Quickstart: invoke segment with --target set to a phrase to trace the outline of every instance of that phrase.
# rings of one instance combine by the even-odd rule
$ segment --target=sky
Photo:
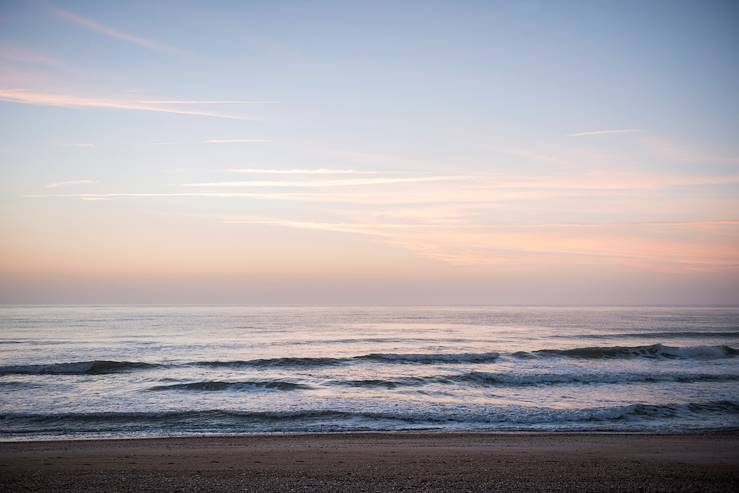
[[[606,304],[738,304],[739,297],[739,2],[718,0],[374,2],[0,1],[0,303],[377,304],[599,305]]]

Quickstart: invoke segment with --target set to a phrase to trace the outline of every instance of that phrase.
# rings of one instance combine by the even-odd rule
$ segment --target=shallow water
[[[0,307],[0,439],[16,439],[196,435],[242,433],[395,430],[443,430],[540,431],[577,430],[682,432],[739,428],[739,308],[584,308],[422,307],[391,308],[75,306],[59,307]]]

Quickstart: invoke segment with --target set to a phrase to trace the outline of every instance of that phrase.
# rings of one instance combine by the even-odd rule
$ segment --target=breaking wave
[[[137,370],[153,369],[162,366],[157,364],[141,362],[96,360],[92,361],[88,361],[61,363],[5,366],[0,367],[0,375],[62,375],[66,374],[73,375],[91,375],[116,373]]]
[[[238,360],[222,361],[218,360],[212,361],[201,361],[189,363],[187,365],[215,368],[265,367],[304,367],[331,366],[346,363],[353,358],[310,357],[281,357],[279,358],[269,358],[246,360]]]
[[[487,387],[521,387],[545,385],[561,385],[580,384],[585,385],[675,382],[680,383],[715,382],[726,382],[739,381],[739,374],[731,374],[727,375],[704,373],[615,373],[549,374],[526,374],[482,372],[474,371],[456,375],[439,375],[419,377],[410,377],[391,379],[375,379],[335,380],[329,384],[341,386],[392,389],[402,387],[410,387],[434,384],[460,384]]]
[[[147,389],[151,391],[170,391],[174,390],[187,391],[238,391],[261,390],[269,390],[288,391],[312,388],[307,385],[285,381],[243,381],[239,382],[219,381],[201,381],[197,382],[155,386]]]
[[[552,356],[594,359],[617,358],[633,358],[696,359],[706,360],[711,359],[719,359],[735,357],[739,354],[739,350],[725,345],[717,346],[701,346],[679,347],[666,346],[661,344],[628,347],[624,346],[586,347],[567,349],[543,349],[531,352],[516,352],[513,356],[521,357]]]
[[[387,363],[418,363],[422,364],[441,363],[482,363],[495,361],[500,355],[496,352],[488,352],[484,353],[412,353],[408,354],[398,353],[374,353],[363,355],[339,358],[331,357],[292,357],[270,358],[247,360],[219,361],[205,361],[189,363],[190,365],[217,368],[262,367],[307,367],[330,366],[363,361]]]
[[[211,368],[242,368],[291,367],[295,368],[332,366],[356,362],[363,362],[410,364],[440,364],[491,363],[496,361],[501,355],[497,352],[477,353],[373,353],[350,357],[285,357],[222,361],[218,360],[183,363],[154,363],[131,361],[112,361],[102,360],[41,364],[0,366],[0,375],[66,375],[88,375],[105,374],[179,366],[197,366]],[[588,347],[565,349],[545,349],[515,352],[511,355],[518,358],[547,357],[560,357],[594,359],[623,358],[680,359],[693,359],[704,360],[730,358],[739,356],[739,350],[728,346],[705,346],[675,347],[658,344],[628,347],[622,346]]]
[[[21,390],[41,388],[45,385],[38,383],[18,381],[0,381],[0,390],[6,391]]]
[[[662,331],[658,332],[640,332],[622,333],[600,334],[568,335],[555,335],[554,338],[579,339],[585,338],[592,339],[609,339],[632,338],[655,339],[687,339],[726,338],[730,339],[739,338],[739,331]]]
[[[496,352],[488,352],[484,353],[468,353],[446,354],[441,353],[437,354],[406,354],[384,353],[374,353],[356,357],[356,359],[384,362],[411,363],[420,363],[424,364],[437,363],[481,363],[492,362],[499,358],[500,354]]]

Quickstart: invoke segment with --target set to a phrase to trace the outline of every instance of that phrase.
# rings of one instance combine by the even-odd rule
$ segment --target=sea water
[[[435,431],[582,431],[685,432],[739,429],[739,309],[729,308],[362,307],[24,306],[0,307],[0,440],[245,434],[250,433],[430,430]]]

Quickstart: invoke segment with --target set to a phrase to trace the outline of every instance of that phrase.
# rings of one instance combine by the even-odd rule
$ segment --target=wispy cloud
[[[710,270],[739,267],[739,255],[736,250],[710,241],[698,244],[680,239],[660,238],[645,238],[632,228],[623,229],[624,224],[610,224],[592,225],[600,229],[594,232],[581,230],[581,225],[555,225],[555,231],[548,231],[548,225],[447,224],[387,223],[300,221],[276,218],[247,217],[223,220],[225,224],[251,224],[365,235],[375,237],[386,243],[407,249],[425,257],[456,265],[534,266],[539,262],[550,263],[552,258],[559,257],[559,262],[596,263],[609,262],[618,265],[628,265],[660,270]],[[666,228],[705,227],[736,228],[739,221],[719,220],[666,223],[653,223],[645,226],[650,227],[661,226]]]
[[[67,198],[87,200],[94,200],[152,198],[237,198],[260,199],[291,200],[305,200],[304,194],[274,193],[221,192],[114,192],[110,193],[79,193],[33,194],[24,194],[23,198]]]
[[[209,144],[225,144],[246,143],[268,143],[272,141],[264,139],[210,139],[203,142]]]
[[[242,120],[254,119],[216,112],[190,110],[162,105],[147,105],[135,101],[114,99],[94,98],[78,96],[46,93],[18,90],[0,89],[0,100],[14,103],[71,108],[92,108],[126,110],[165,113]]]
[[[558,165],[567,164],[566,160],[545,152],[523,149],[514,148],[502,151],[506,154],[532,161]]]
[[[732,198],[722,202],[709,201],[702,195],[681,203],[665,202],[663,191],[673,187],[716,185],[739,182],[739,176],[681,176],[638,174],[589,174],[565,177],[539,176],[522,177],[500,176],[449,177],[380,177],[337,179],[320,171],[310,179],[204,183],[191,185],[203,187],[233,187],[237,189],[115,193],[54,193],[26,195],[30,197],[76,198],[83,201],[181,199],[286,200],[300,202],[341,202],[357,206],[342,208],[305,208],[314,215],[308,219],[292,217],[216,217],[220,223],[265,225],[288,228],[360,235],[394,248],[401,248],[423,258],[458,266],[476,266],[519,271],[541,267],[575,265],[603,265],[675,272],[712,271],[739,268],[739,254],[734,246],[739,230],[739,220],[726,213],[736,208]],[[329,187],[394,183],[398,180],[410,185],[399,187],[367,187],[361,190],[338,190]],[[663,205],[645,212],[642,204],[651,198]],[[285,171],[290,175],[321,170],[276,170],[257,168],[260,172]],[[519,215],[523,201],[532,204],[531,214]],[[275,191],[238,190],[238,187],[273,187]],[[281,191],[281,186],[296,189]]]
[[[421,169],[429,164],[427,159],[422,159],[401,155],[391,155],[379,153],[363,152],[340,150],[333,150],[329,153],[345,162],[352,162],[360,164],[375,166],[379,163],[392,163],[393,166],[397,167]]]
[[[309,169],[271,169],[249,168],[228,168],[223,171],[234,173],[253,174],[297,175],[342,175],[359,174],[363,175],[370,174],[377,174],[377,171],[367,171],[348,169],[329,169],[325,168]]]
[[[183,54],[186,52],[163,43],[125,32],[94,20],[57,7],[49,7],[55,14],[67,21],[99,34],[131,44],[159,52]]]
[[[619,134],[638,133],[642,133],[645,131],[642,129],[631,128],[629,129],[616,129],[602,130],[588,131],[569,134],[568,137],[578,137],[595,136],[602,135]]]
[[[54,189],[73,186],[93,184],[97,183],[97,180],[83,179],[81,180],[73,180],[54,182],[46,184],[43,188],[50,189]]]
[[[242,100],[142,100],[138,103],[147,104],[180,105],[239,105],[262,104],[275,104],[279,102],[277,101]]]
[[[734,165],[739,164],[739,156],[723,155],[694,149],[682,142],[661,138],[653,137],[645,140],[646,149],[649,154],[655,158],[686,163],[711,163],[732,164]]]
[[[405,229],[419,227],[419,225],[405,224],[378,224],[332,223],[300,221],[272,218],[240,218],[223,220],[222,223],[227,224],[248,224],[269,225],[293,228],[341,232],[361,234],[377,236],[385,236],[384,229]]]
[[[16,46],[2,45],[0,48],[0,60],[17,63],[36,65],[42,65],[50,67],[60,67],[64,65],[60,60],[51,57],[40,53]]]
[[[659,190],[680,187],[725,185],[739,183],[739,175],[710,176],[696,175],[669,175],[642,173],[591,173],[581,176],[567,176],[557,177],[543,176],[521,177],[479,177],[479,186],[494,189],[594,191],[620,191]]]
[[[415,206],[422,204],[462,204],[474,206],[487,205],[510,201],[552,199],[562,195],[556,192],[540,192],[532,193],[519,191],[493,194],[486,190],[480,190],[475,193],[461,193],[455,190],[410,191],[406,190],[392,192],[387,190],[380,192],[375,190],[365,193],[345,192],[245,192],[118,192],[95,194],[24,194],[24,198],[60,198],[92,200],[115,199],[187,198],[222,199],[247,199],[283,201],[311,203],[346,204],[370,206],[386,206],[390,205]]]
[[[293,187],[302,188],[356,186],[393,184],[410,183],[433,182],[456,180],[462,180],[470,177],[461,176],[430,176],[426,177],[390,178],[341,179],[331,180],[280,181],[233,181],[190,183],[180,185],[186,187],[234,187],[232,188],[244,187],[248,188],[253,187]]]
[[[289,176],[313,176],[321,179],[289,180],[267,180],[188,183],[179,186],[203,188],[308,188],[316,191],[267,192],[261,193],[230,191],[166,192],[122,192],[99,195],[84,194],[89,198],[146,198],[166,197],[241,198],[275,200],[315,203],[335,203],[371,206],[427,206],[433,204],[458,204],[467,207],[490,207],[502,204],[538,203],[544,201],[599,199],[626,200],[629,196],[642,201],[647,196],[677,187],[729,185],[739,183],[739,176],[667,176],[645,174],[607,175],[593,175],[566,177],[536,176],[526,177],[462,176],[394,177],[332,179],[331,173],[338,171],[340,176],[351,175],[350,170],[324,170],[320,169],[286,170],[256,169],[255,174]],[[331,190],[353,186],[394,184],[396,183],[410,185],[402,187],[367,187],[363,192]],[[83,198],[78,195],[64,195],[59,197]]]

